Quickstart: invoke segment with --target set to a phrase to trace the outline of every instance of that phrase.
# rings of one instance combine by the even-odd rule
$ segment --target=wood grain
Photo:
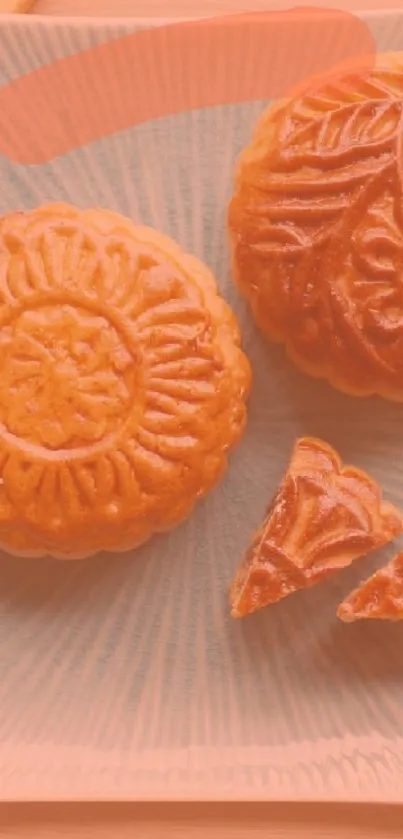
[[[122,839],[138,835],[147,839],[159,839],[163,833],[165,839],[204,839],[209,836],[219,839],[243,839],[247,836],[256,839],[326,839],[393,839],[403,835],[403,809],[390,807],[365,807],[338,805],[251,805],[239,803],[231,805],[161,804],[140,805],[120,804],[45,804],[5,805],[0,809],[0,836],[15,837],[19,839],[48,839],[75,837],[79,839],[105,839],[111,837]]]
[[[196,18],[201,16],[225,14],[236,12],[282,9],[293,7],[319,6],[325,8],[333,8],[349,10],[353,9],[381,9],[386,8],[381,0],[353,0],[322,0],[310,3],[305,0],[256,0],[252,2],[245,0],[169,0],[135,0],[71,0],[35,0],[32,11],[36,14],[62,16],[118,16],[154,18],[158,17],[169,18],[181,17]],[[387,5],[389,9],[400,9],[402,0],[388,0]]]

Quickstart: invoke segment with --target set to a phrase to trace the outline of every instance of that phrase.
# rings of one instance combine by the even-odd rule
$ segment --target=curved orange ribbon
[[[20,164],[39,164],[111,134],[151,120],[189,110],[224,104],[234,104],[253,100],[279,98],[309,75],[326,73],[334,66],[365,56],[372,62],[375,55],[374,41],[366,23],[349,12],[306,8],[276,12],[248,13],[168,25],[136,32],[71,56],[63,58],[14,80],[0,90],[0,153]]]

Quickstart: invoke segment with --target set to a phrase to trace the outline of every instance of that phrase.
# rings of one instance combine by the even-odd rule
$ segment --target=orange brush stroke
[[[56,61],[15,80],[0,90],[0,153],[19,164],[41,164],[108,135],[154,119],[204,107],[280,97],[304,79],[309,67],[309,74],[323,74],[335,66],[365,56],[372,62],[375,55],[374,41],[366,24],[349,12],[308,8],[274,12],[238,14],[205,20],[167,25],[134,33]],[[325,51],[319,47],[325,38],[328,45]]]

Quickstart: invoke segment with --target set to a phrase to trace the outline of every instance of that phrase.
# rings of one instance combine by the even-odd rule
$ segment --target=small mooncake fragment
[[[240,331],[231,310],[218,293],[216,282],[208,268],[165,236],[152,229],[134,225],[129,219],[103,209],[81,210],[66,204],[50,204],[29,212],[12,213],[0,218],[0,544],[8,553],[78,558],[105,550],[130,550],[157,532],[172,528],[190,514],[194,503],[218,481],[226,468],[228,451],[240,440],[246,421],[245,401],[250,387],[250,366],[240,347]]]
[[[339,618],[344,622],[352,622],[362,619],[378,619],[396,621],[403,619],[403,551],[384,567],[377,571],[352,592],[340,605],[337,612]]]
[[[390,542],[403,530],[403,517],[392,504],[382,501],[380,486],[364,472],[351,466],[342,466],[339,456],[329,444],[313,438],[302,438],[297,441],[286,473],[264,521],[245,556],[236,576],[230,595],[232,617],[242,617],[323,580],[330,574],[350,565],[353,561]]]

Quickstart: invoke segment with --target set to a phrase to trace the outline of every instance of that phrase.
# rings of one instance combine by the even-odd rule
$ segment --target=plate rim
[[[117,803],[144,804],[157,802],[170,804],[181,803],[191,804],[213,803],[229,803],[242,800],[246,803],[263,804],[291,804],[322,807],[323,805],[331,807],[336,805],[359,806],[371,804],[375,807],[384,807],[403,808],[403,794],[390,792],[384,797],[374,797],[373,790],[363,790],[361,795],[356,789],[351,795],[322,795],[314,794],[310,797],[294,793],[272,796],[259,793],[246,794],[243,800],[239,798],[238,790],[234,788],[227,796],[219,795],[200,795],[196,798],[191,794],[171,794],[166,798],[160,794],[141,795],[137,797],[135,793],[128,799],[127,795],[95,796],[47,796],[44,803],[73,803],[82,804]],[[0,16],[0,33],[2,27],[36,29],[56,29],[67,27],[78,30],[86,27],[96,30],[113,30],[118,26],[123,29],[134,30],[136,26],[147,27],[167,26],[182,23],[188,24],[238,16],[244,20],[244,12],[211,14],[194,17],[188,16],[156,17],[138,16],[102,16],[88,15],[80,17],[71,15],[53,16],[41,14],[37,15],[28,14],[24,15],[6,14]],[[386,8],[382,9],[351,10],[359,19],[382,20],[389,18],[403,19],[403,6],[399,9]],[[2,795],[0,789],[0,830],[2,805],[21,803],[37,803],[43,800],[37,795],[19,797],[15,795]],[[289,10],[266,10],[280,20],[289,17]],[[296,22],[299,10],[306,21],[307,15],[306,11],[293,8]]]

